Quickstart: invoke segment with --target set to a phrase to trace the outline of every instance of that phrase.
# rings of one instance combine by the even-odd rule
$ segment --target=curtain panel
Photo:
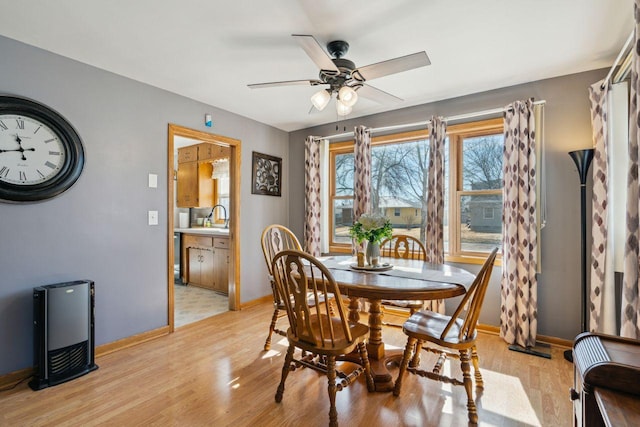
[[[605,300],[614,302],[613,298],[603,298],[604,293],[614,293],[614,281],[612,243],[609,234],[610,216],[608,212],[609,200],[609,131],[608,127],[609,105],[609,85],[602,80],[589,87],[589,96],[591,104],[591,118],[593,138],[594,154],[592,165],[593,188],[592,193],[592,242],[591,253],[589,307],[589,320],[588,329],[592,332],[605,332],[611,334],[615,333],[615,316],[610,316],[615,313],[615,307],[604,307]]]
[[[354,129],[354,191],[353,214],[353,220],[357,221],[362,214],[371,212],[371,164],[372,160],[371,153],[371,129],[364,126],[356,126]],[[352,244],[354,255],[356,251],[364,251],[366,243],[359,244],[354,240]]]
[[[443,118],[435,116],[431,118],[429,130],[429,155],[427,189],[427,215],[425,235],[425,243],[427,262],[440,264],[444,263],[444,194],[445,182],[444,165],[446,130],[446,123]],[[445,305],[444,300],[425,301],[425,307],[429,310],[445,314]]]
[[[636,339],[640,338],[640,304],[638,300],[640,285],[640,266],[639,257],[640,225],[639,213],[640,209],[640,182],[638,178],[638,172],[640,128],[640,112],[638,108],[640,95],[640,83],[638,74],[640,70],[640,42],[639,38],[640,22],[640,0],[634,0],[635,33],[632,54],[630,92],[629,117],[629,157],[627,187],[627,199],[623,282],[621,312],[621,336]]]
[[[503,237],[502,250],[503,256],[501,290],[500,336],[508,343],[528,347],[535,346],[537,327],[537,280],[536,276],[537,252],[536,199],[536,178],[535,121],[533,107],[533,99],[518,101],[505,107],[504,122],[505,142],[503,160]]]
[[[370,212],[371,208],[371,133],[370,129],[363,126],[356,126],[354,130],[354,136],[355,140],[354,147],[354,211],[354,221],[358,219],[362,214]]]
[[[305,142],[305,216],[304,239],[304,250],[314,256],[318,257],[321,253],[321,191],[320,146],[320,140],[312,136],[308,136]]]

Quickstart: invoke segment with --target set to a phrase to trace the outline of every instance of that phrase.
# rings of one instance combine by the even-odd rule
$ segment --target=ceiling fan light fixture
[[[345,106],[349,107],[353,107],[356,103],[358,99],[358,95],[354,89],[348,86],[343,86],[338,93],[338,98]]]
[[[352,111],[352,107],[347,105],[339,99],[336,99],[336,110],[338,115],[341,116],[345,116],[351,113]]]
[[[314,94],[311,98],[311,103],[317,110],[322,111],[328,104],[331,98],[330,92],[325,89],[322,89]]]

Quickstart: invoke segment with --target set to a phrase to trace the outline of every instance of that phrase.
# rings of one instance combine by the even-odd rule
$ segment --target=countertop
[[[174,228],[174,232],[190,234],[203,235],[210,235],[229,236],[229,229],[213,227],[209,228],[201,227],[195,227],[191,228]]]

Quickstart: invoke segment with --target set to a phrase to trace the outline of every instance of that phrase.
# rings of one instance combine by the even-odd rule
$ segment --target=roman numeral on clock
[[[8,130],[8,126],[2,121],[0,119],[0,128],[2,128],[2,130]]]
[[[10,170],[10,168],[3,166],[0,170],[0,176],[7,178],[5,177],[7,177]]]
[[[24,130],[24,120],[22,119],[16,119],[16,125],[18,129]]]
[[[26,181],[27,177],[26,179],[26,173],[23,171],[19,171],[19,180],[22,181]]]

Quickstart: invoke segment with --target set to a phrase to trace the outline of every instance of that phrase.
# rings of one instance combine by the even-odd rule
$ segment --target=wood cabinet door
[[[198,206],[199,201],[198,164],[197,162],[187,162],[178,164],[177,181],[177,192],[176,203],[178,207],[185,208]]]
[[[185,147],[178,149],[178,163],[197,161],[198,159],[198,145],[192,145],[194,146]]]
[[[201,281],[201,286],[207,288],[211,289],[215,289],[214,282],[215,284],[215,280],[214,273],[215,275],[214,253],[212,249],[201,249],[201,269],[200,273]]]
[[[187,266],[188,266],[188,270],[186,275],[187,283],[195,284],[199,284],[201,280],[200,278],[201,264],[200,259],[201,255],[200,254],[201,250],[196,248],[187,248],[188,261]]]
[[[215,278],[215,285],[214,289],[225,294],[228,294],[229,255],[229,250],[217,247],[215,249],[215,262],[214,266]]]

